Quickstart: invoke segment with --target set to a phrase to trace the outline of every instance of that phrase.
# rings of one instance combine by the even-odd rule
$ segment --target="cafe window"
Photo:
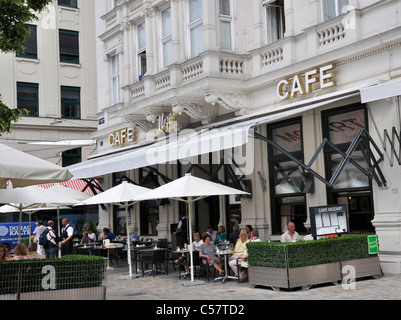
[[[328,204],[346,204],[349,212],[349,228],[351,232],[368,232],[373,231],[372,221],[374,217],[373,206],[373,202],[370,179],[356,167],[352,163],[348,162],[343,169],[340,174],[335,185],[331,188],[327,188]],[[357,104],[351,106],[323,112],[323,129],[324,137],[331,141],[340,150],[345,153],[352,142],[355,136],[360,129],[367,129],[367,113],[364,105]],[[325,147],[325,163],[327,180],[329,180],[336,170],[343,157],[333,148]],[[364,159],[361,151],[357,149],[350,157],[357,162],[362,168],[367,169],[368,165]]]
[[[39,85],[34,83],[30,83],[18,82],[17,85],[17,109],[27,109],[29,113],[28,116],[37,117],[39,116]]]
[[[26,58],[37,59],[37,26],[35,25],[28,25],[30,32],[28,36],[25,39],[23,43],[24,48],[24,52],[16,56]]]
[[[301,233],[305,231],[304,224],[307,218],[306,202],[304,190],[304,183],[297,163],[289,159],[287,155],[276,148],[269,144],[268,150],[269,156],[269,162],[270,190],[272,202],[271,221],[272,219],[272,234],[280,234],[286,231],[288,222],[294,222],[296,226],[296,231]],[[294,157],[302,162],[304,161],[302,135],[302,130],[301,119],[295,119],[290,121],[282,122],[268,126],[268,132],[269,138]]]
[[[63,30],[59,30],[59,40],[60,58],[60,62],[74,63],[79,64],[79,33],[75,31]]]
[[[157,236],[157,226],[159,222],[159,209],[160,201],[154,200],[149,200],[145,201],[140,201],[140,233],[142,237],[147,235],[152,236]],[[157,182],[157,178],[149,168],[140,168],[139,171],[140,186],[151,189],[158,187]]]

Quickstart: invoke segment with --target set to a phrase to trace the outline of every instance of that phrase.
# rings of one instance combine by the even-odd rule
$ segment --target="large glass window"
[[[323,21],[325,21],[329,20],[346,12],[346,9],[343,9],[348,6],[349,2],[348,0],[322,0],[322,7]]]
[[[219,9],[220,31],[220,44],[221,50],[231,51],[232,49],[232,21],[231,4],[231,0],[219,0]]]
[[[113,55],[111,58],[111,77],[112,97],[112,103],[113,105],[119,103],[120,97],[120,90],[119,69],[119,55]]]
[[[139,75],[140,81],[144,75],[145,75],[147,71],[146,52],[146,30],[145,21],[137,26],[138,40],[138,63]]]
[[[284,0],[278,0],[276,1],[269,1],[266,5],[267,39],[267,43],[272,43],[280,39],[284,38],[285,28],[284,2]]]
[[[162,12],[162,37],[163,59],[163,64],[165,68],[171,64],[172,60],[172,34],[171,13],[171,8],[169,8],[163,11]]]
[[[305,185],[298,167],[297,163],[289,159],[287,155],[271,145],[269,145],[269,162],[270,190],[272,202],[272,230],[273,234],[281,234],[287,230],[287,224],[291,221],[295,223],[297,233],[306,231],[304,225],[307,218],[307,214],[304,190]],[[268,133],[271,140],[272,140],[287,152],[303,163],[303,149],[301,119],[294,120],[279,123],[268,126]]]
[[[80,88],[78,87],[72,87],[62,86],[61,89],[61,116],[62,118],[66,118],[79,119],[80,117]]]
[[[349,217],[349,227],[351,232],[370,232],[374,230],[371,222],[374,218],[373,205],[373,199],[371,193],[371,184],[368,177],[349,161],[344,167],[339,176],[335,185],[327,190],[329,204],[346,204],[348,209]],[[328,139],[340,150],[345,153],[349,147],[358,131],[363,128],[367,129],[367,116],[365,106],[358,104],[328,111],[323,113],[323,128],[324,136]],[[327,147],[325,151],[326,175],[328,181],[336,171],[343,158],[337,151],[332,148]],[[357,150],[352,154],[351,159],[355,160],[361,167],[367,169],[368,165],[364,159],[361,151]]]
[[[26,38],[23,44],[25,49],[23,53],[16,56],[21,57],[28,58],[37,59],[37,26],[35,25],[28,25],[29,29],[30,29],[30,33]]]
[[[59,36],[60,58],[60,62],[79,63],[79,33],[75,31],[63,30],[59,30]]]
[[[189,28],[190,35],[191,51],[191,57],[199,55],[203,50],[203,17],[202,0],[189,0],[190,21]]]
[[[39,116],[39,85],[34,83],[29,83],[17,82],[17,108],[22,109],[27,109],[29,112],[29,116],[35,116],[35,117]]]
[[[159,205],[160,203],[154,200],[150,200],[146,201],[140,201],[140,232],[141,236],[150,235],[157,236],[157,226],[159,222]],[[140,168],[139,173],[140,185],[147,188],[153,189],[157,187],[157,178],[149,168]]]

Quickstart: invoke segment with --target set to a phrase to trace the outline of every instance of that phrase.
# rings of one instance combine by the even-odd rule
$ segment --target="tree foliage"
[[[25,109],[12,109],[8,108],[5,104],[0,101],[0,136],[4,133],[10,133],[14,126],[14,122],[18,120],[21,116],[26,115],[28,115],[28,111]]]
[[[23,53],[24,49],[23,43],[25,39],[29,34],[30,30],[26,24],[37,19],[37,15],[51,1],[47,0],[0,0],[0,50],[6,53],[11,52],[15,52],[19,54]]]
[[[15,52],[19,54],[23,53],[25,49],[23,44],[30,31],[27,23],[34,21],[38,18],[37,14],[44,9],[45,6],[51,2],[51,0],[0,0],[0,51],[6,53]],[[17,121],[22,116],[28,114],[27,110],[13,109],[8,108],[5,104],[0,101],[0,137],[2,133],[9,133],[13,127],[13,122]]]

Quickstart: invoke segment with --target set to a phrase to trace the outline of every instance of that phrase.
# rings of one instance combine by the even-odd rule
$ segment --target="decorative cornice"
[[[244,115],[248,113],[248,109],[246,101],[247,97],[245,95],[241,95],[236,93],[210,92],[206,94],[205,99],[206,102],[212,104],[213,106],[217,104],[216,103],[225,109],[235,111],[236,116],[240,116]]]
[[[182,113],[186,113],[189,117],[197,119],[201,119],[203,125],[209,124],[211,120],[210,117],[208,108],[204,105],[199,103],[173,102],[175,103],[172,103],[172,112],[174,113],[178,113],[182,116]]]

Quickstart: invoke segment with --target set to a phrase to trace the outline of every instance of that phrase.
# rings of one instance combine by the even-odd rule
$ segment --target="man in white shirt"
[[[289,222],[287,226],[287,228],[288,230],[282,234],[281,238],[281,242],[295,242],[299,241],[300,238],[298,233],[295,230],[295,225],[293,222]]]
[[[33,233],[32,237],[36,235],[36,237],[37,241],[38,241],[41,234],[47,229],[46,226],[44,226],[42,221],[38,221],[36,224],[36,227]],[[45,250],[41,244],[40,246],[38,242],[37,244],[37,253],[41,255],[45,255]]]

